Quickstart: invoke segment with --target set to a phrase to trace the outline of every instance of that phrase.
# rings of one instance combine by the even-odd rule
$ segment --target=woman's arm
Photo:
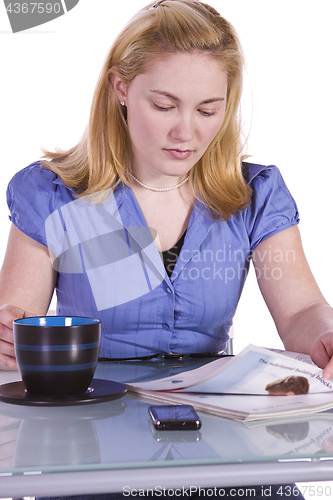
[[[14,353],[12,325],[13,320],[22,317],[34,315],[43,315],[47,312],[52,296],[55,284],[56,274],[52,266],[47,247],[35,241],[23,233],[13,225],[10,231],[6,253],[0,275],[0,368],[7,368],[17,369]]]
[[[260,289],[274,320],[280,336],[286,349],[310,354],[315,363],[324,369],[324,376],[330,379],[333,375],[333,310],[325,300],[311,272],[304,253],[298,228],[294,226],[278,233],[260,243],[254,251],[253,260]]]

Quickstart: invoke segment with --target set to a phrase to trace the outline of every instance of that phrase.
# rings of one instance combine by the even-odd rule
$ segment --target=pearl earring
[[[120,104],[123,106],[125,106],[125,103],[122,101],[120,101]]]

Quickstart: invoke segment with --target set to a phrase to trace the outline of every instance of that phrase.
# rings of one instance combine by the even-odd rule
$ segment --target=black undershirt
[[[175,246],[170,249],[163,252],[162,252],[164,264],[166,270],[169,277],[171,277],[173,270],[178,258],[185,239],[186,231],[184,233]]]

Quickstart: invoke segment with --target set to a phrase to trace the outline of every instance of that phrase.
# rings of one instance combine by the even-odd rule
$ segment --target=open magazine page
[[[190,404],[197,410],[210,413],[228,418],[244,421],[248,421],[266,419],[277,418],[283,416],[289,416],[307,414],[327,410],[333,408],[333,397],[332,393],[327,393],[309,394],[293,396],[269,396],[212,394],[187,393],[175,391],[146,391],[139,388],[137,391],[140,395],[156,401],[171,404]]]
[[[312,360],[310,356],[310,355],[302,353],[295,352],[289,351],[285,351],[278,349],[268,349],[274,352],[279,353],[287,357],[300,361],[304,362],[313,366],[317,366]]]
[[[283,354],[255,346],[251,344],[233,358],[221,358],[196,369],[162,379],[138,384],[130,384],[129,389],[138,389],[146,391],[170,391],[213,394],[289,395],[328,392],[333,391],[333,384],[323,379],[321,370],[316,365],[290,358]]]

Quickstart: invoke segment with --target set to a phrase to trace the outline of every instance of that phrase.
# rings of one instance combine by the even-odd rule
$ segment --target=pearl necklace
[[[179,188],[179,187],[185,183],[189,180],[189,176],[185,179],[175,186],[166,188],[156,188],[149,186],[146,185],[137,179],[132,173],[128,172],[127,172],[133,180],[146,189],[157,192],[164,192]]]

